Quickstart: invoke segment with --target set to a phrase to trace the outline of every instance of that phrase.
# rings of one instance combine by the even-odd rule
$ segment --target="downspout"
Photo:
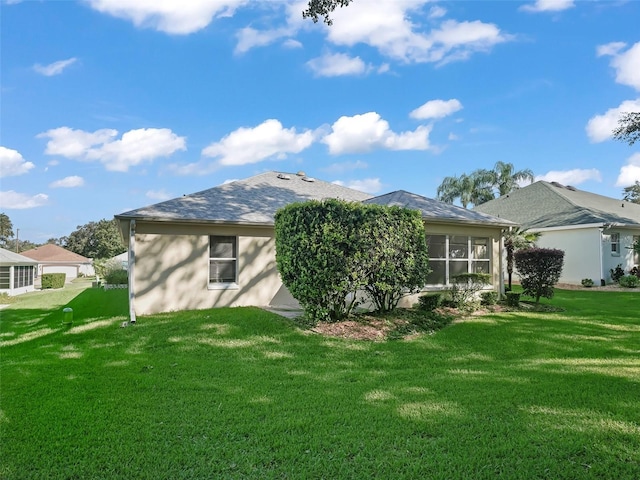
[[[505,295],[504,284],[504,267],[503,263],[504,245],[504,238],[501,230],[499,238],[499,295]]]
[[[135,293],[134,295],[135,279],[135,230],[136,224],[134,219],[131,219],[129,223],[129,239],[128,262],[129,275],[128,282],[129,304],[130,323],[135,324],[136,322],[136,317],[134,303]]]
[[[600,282],[601,286],[605,286],[606,283],[604,277],[603,253],[603,237],[604,225],[598,228],[599,232],[598,238],[599,244],[599,254],[600,276]]]

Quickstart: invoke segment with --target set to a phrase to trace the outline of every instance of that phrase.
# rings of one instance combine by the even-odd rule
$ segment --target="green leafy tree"
[[[7,248],[10,239],[14,237],[13,226],[12,222],[9,217],[9,216],[4,213],[0,213],[0,246],[3,248]]]
[[[554,294],[554,286],[558,281],[562,272],[564,259],[564,251],[556,249],[529,248],[520,250],[515,253],[515,258],[516,268],[520,277],[524,295],[534,297],[538,304],[541,297],[552,298]]]
[[[613,138],[622,141],[627,142],[630,146],[640,139],[640,112],[627,112],[622,114],[618,121],[618,126],[613,131]]]
[[[519,227],[515,227],[508,230],[503,233],[503,238],[506,255],[506,262],[508,277],[508,290],[511,290],[512,286],[512,276],[514,268],[514,253],[518,250],[524,248],[529,248],[535,245],[536,241],[540,238],[541,234],[540,232],[531,232],[525,229]]]
[[[17,249],[18,253],[33,249],[41,245],[37,244],[28,240],[19,240],[19,239],[16,241],[17,245]]]
[[[309,0],[307,8],[302,14],[303,18],[311,18],[316,24],[322,16],[324,19],[324,23],[328,25],[332,25],[332,21],[329,15],[338,7],[343,7],[348,5],[354,0]]]
[[[634,184],[628,187],[625,187],[623,191],[623,200],[638,204],[640,204],[640,182],[636,180]]]
[[[519,182],[527,181],[532,182],[534,181],[534,177],[533,172],[529,169],[527,169],[516,171],[514,165],[510,163],[506,163],[498,161],[490,172],[492,186],[497,189],[498,196],[503,196],[519,188]]]
[[[126,250],[121,238],[116,219],[110,220],[103,219],[97,222],[90,222],[84,225],[78,226],[76,230],[67,237],[63,237],[64,244],[63,246],[69,250],[89,258],[98,259],[105,258],[109,258],[124,252]]]
[[[437,199],[446,203],[453,203],[458,199],[464,208],[468,208],[468,204],[478,205],[494,198],[489,181],[490,176],[486,170],[478,170],[469,175],[463,174],[458,177],[445,177],[443,181],[437,190]]]

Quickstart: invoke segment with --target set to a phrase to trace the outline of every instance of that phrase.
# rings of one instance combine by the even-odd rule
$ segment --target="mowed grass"
[[[370,342],[327,338],[297,329],[289,320],[255,308],[217,309],[140,317],[136,326],[121,328],[127,312],[127,291],[78,290],[48,309],[39,293],[26,295],[1,313],[0,479],[174,479],[183,478],[334,479],[338,478],[521,479],[640,479],[640,293],[630,292],[558,291],[551,304],[565,309],[557,313],[499,313],[458,321],[438,333],[404,341]],[[61,326],[63,306],[74,307],[75,323],[71,328]]]

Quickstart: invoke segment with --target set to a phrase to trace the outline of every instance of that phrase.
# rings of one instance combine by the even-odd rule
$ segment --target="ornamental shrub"
[[[524,295],[534,297],[538,304],[541,297],[552,298],[554,293],[553,287],[558,281],[562,272],[564,257],[564,251],[557,249],[533,248],[520,250],[515,253],[516,268],[521,280]]]
[[[594,281],[590,278],[585,278],[581,280],[582,287],[583,286],[588,288],[594,286]]]
[[[618,283],[621,287],[630,288],[635,288],[639,286],[640,286],[640,278],[634,275],[629,274],[624,276],[620,278]]]
[[[66,273],[49,273],[47,274],[43,274],[41,280],[41,289],[54,289],[63,288],[65,283],[66,277]]]
[[[498,292],[491,290],[493,291],[489,291],[483,292],[481,294],[481,304],[484,305],[496,305],[499,299],[499,295]]]
[[[625,274],[621,264],[618,264],[615,269],[610,269],[610,274],[611,278],[614,283],[619,283],[619,281]]]
[[[418,309],[425,311],[432,311],[436,309],[440,304],[443,296],[439,293],[429,294],[421,295],[418,299]]]
[[[450,290],[451,300],[458,307],[463,307],[476,299],[476,294],[486,285],[490,285],[490,275],[486,273],[465,273],[452,276],[453,284]]]
[[[510,291],[505,293],[506,299],[506,304],[511,307],[519,307],[520,298],[521,294],[518,292],[514,292]]]
[[[107,273],[104,281],[108,284],[118,284],[122,285],[124,284],[128,284],[128,272],[122,268],[118,269],[112,270]]]

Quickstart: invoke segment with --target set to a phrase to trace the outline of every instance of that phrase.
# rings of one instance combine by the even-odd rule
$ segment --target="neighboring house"
[[[49,273],[65,273],[67,282],[76,278],[81,274],[87,276],[95,275],[91,259],[75,253],[53,244],[46,244],[23,252],[21,254],[38,262],[38,267],[37,276]]]
[[[610,270],[619,265],[627,272],[640,263],[640,259],[629,248],[640,236],[640,205],[580,190],[554,182],[539,181],[478,206],[474,210],[514,221],[526,229],[543,234],[537,242],[538,247],[561,249],[565,251],[564,266],[560,283],[579,284],[582,279],[589,278],[598,284],[611,281]]]
[[[445,284],[447,273],[472,269],[493,272],[494,288],[500,288],[500,231],[511,223],[403,192],[398,192],[374,199],[368,194],[334,184],[307,177],[303,174],[266,173],[121,214],[116,216],[129,251],[129,291],[131,320],[135,322],[135,316],[160,312],[228,306],[298,305],[281,281],[276,265],[274,223],[275,212],[290,203],[333,198],[345,200],[404,205],[422,209],[433,241],[432,253],[437,251],[439,256],[432,261],[435,281],[441,286]]]
[[[11,296],[34,291],[34,287],[35,271],[37,266],[37,262],[29,258],[2,248],[0,248],[0,293],[6,293]]]

